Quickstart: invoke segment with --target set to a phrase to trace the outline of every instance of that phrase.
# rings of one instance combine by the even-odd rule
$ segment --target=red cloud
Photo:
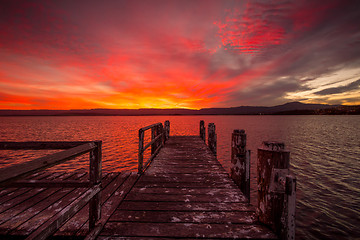
[[[329,1],[325,2],[311,1],[298,1],[291,4],[282,4],[271,2],[262,3],[254,1],[250,1],[246,6],[245,10],[241,11],[237,9],[233,9],[228,11],[224,21],[215,23],[219,28],[219,35],[222,39],[222,43],[225,47],[237,50],[244,53],[256,53],[270,47],[287,43],[292,38],[296,37],[300,31],[308,30],[321,22],[327,15],[329,10],[336,8],[340,3],[340,1]]]

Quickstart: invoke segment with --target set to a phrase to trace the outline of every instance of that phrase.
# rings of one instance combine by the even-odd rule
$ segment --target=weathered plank
[[[96,238],[101,231],[105,225],[106,223],[115,211],[117,207],[132,188],[134,184],[138,178],[138,175],[132,173],[121,185],[118,189],[116,189],[106,202],[103,204],[102,208],[103,214],[99,222],[95,228],[88,234],[85,240],[89,240],[96,239]],[[82,235],[81,231],[76,234],[78,235]]]
[[[47,193],[45,188],[37,188],[35,189],[29,189],[25,192],[7,201],[0,205],[0,213],[1,211],[0,218],[0,222],[3,223],[5,219],[11,218],[12,217],[23,211],[30,206],[32,205],[30,204],[35,204],[48,196],[48,194],[51,194],[51,191],[47,191]],[[73,173],[69,173],[65,174],[61,173],[59,174],[55,174],[51,175],[48,179],[50,180],[55,177],[59,175],[59,179],[65,179],[69,178],[75,174]]]
[[[88,213],[89,205],[87,204],[73,217],[62,226],[57,231],[54,235],[55,236],[70,236],[75,235],[78,230],[84,225],[85,225],[89,218]],[[119,173],[110,173],[103,178],[102,183],[102,199],[106,199],[108,192],[111,187],[111,183],[113,184],[117,184],[117,180],[118,178],[121,182],[122,180],[122,175]]]
[[[0,192],[2,193],[0,197],[0,205],[10,200],[15,198],[20,195],[22,195],[27,192],[31,190],[31,188],[26,188],[20,187],[22,188],[5,188]],[[59,175],[62,175],[66,173],[55,173],[55,175],[50,176],[52,173],[47,172],[45,175],[45,173],[40,175],[41,174],[34,176],[35,181],[36,180],[42,180],[47,179],[45,180],[54,179],[55,177],[59,177]],[[0,212],[2,212],[4,210],[0,208]]]
[[[77,212],[94,196],[99,193],[101,189],[100,185],[95,185],[95,186],[90,189],[89,189],[84,193],[77,199],[67,206],[61,211],[54,216],[27,237],[28,240],[37,239],[45,239],[54,233],[66,220],[70,218]]]
[[[0,226],[0,234],[11,234],[16,228],[36,215],[49,206],[54,202],[66,195],[69,191],[69,189],[65,189],[57,188],[52,188],[50,189],[46,189],[37,194],[37,188],[29,192],[33,196],[27,198],[26,201],[21,202],[19,205],[15,205],[7,211],[2,214],[2,219],[5,220]],[[85,174],[80,174],[68,173],[70,174],[62,175],[74,179],[80,178]]]
[[[29,214],[30,218],[24,222],[13,231],[15,235],[28,235],[35,230],[49,219],[62,210],[66,206],[75,200],[75,199],[87,190],[83,188],[79,189],[69,188],[64,189],[49,197],[46,201],[50,203],[48,207],[46,207],[47,203],[43,201],[37,206],[33,206],[31,209],[37,208],[38,214],[33,214],[32,217],[30,212]],[[84,174],[84,175],[78,179],[81,180],[88,178],[88,174]]]
[[[130,192],[125,200],[132,201],[145,201],[160,202],[158,201],[174,202],[175,205],[178,202],[218,202],[216,203],[223,202],[225,203],[230,202],[247,202],[246,198],[242,195],[236,194],[226,195],[216,194],[215,192],[212,194],[195,194],[197,193],[189,194],[166,194],[168,193],[160,194],[161,193],[153,194],[146,194]]]
[[[238,202],[233,203],[233,202],[228,203],[206,202],[177,202],[176,204],[173,202],[150,202],[146,201],[142,202],[138,201],[127,201],[125,200],[119,205],[118,210],[138,210],[151,211],[155,210],[178,211],[255,211],[254,207],[250,206],[250,205]]]
[[[261,225],[228,224],[213,224],[207,223],[203,224],[183,223],[160,223],[124,222],[110,222],[103,227],[102,236],[118,236],[159,237],[182,238],[238,238],[242,239],[246,238],[265,239],[277,239],[277,236],[267,228]]]
[[[28,141],[26,142],[0,142],[0,150],[34,150],[55,149],[67,149],[71,148],[76,147],[83,144],[90,143],[90,141],[72,141],[74,142],[66,141],[48,141],[44,142],[40,141]]]
[[[236,223],[249,224],[257,222],[255,212],[251,211],[250,212],[244,211],[229,211],[225,212],[217,211],[165,211],[143,211],[117,210],[111,217],[108,221],[123,222],[149,222],[160,223],[171,222],[175,223],[179,222],[186,223],[215,223],[219,224],[224,223]]]
[[[110,216],[115,210],[118,205],[122,200],[132,186],[135,180],[134,176],[138,177],[135,173],[123,172],[117,178],[113,180],[103,192],[101,200],[102,215],[96,225],[91,231],[92,232],[97,233],[97,231],[101,230],[101,226],[107,221]],[[89,231],[90,231],[87,224],[84,224],[83,227],[78,230],[75,235],[78,236],[85,236],[90,234]]]

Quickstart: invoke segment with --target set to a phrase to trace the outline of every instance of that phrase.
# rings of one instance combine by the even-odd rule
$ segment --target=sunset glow
[[[0,13],[0,109],[80,109],[103,108],[184,108],[229,107],[247,105],[259,105],[268,106],[293,101],[308,103],[347,104],[360,104],[360,27],[360,4],[356,1],[347,0],[327,1],[276,1],[178,0],[130,1],[3,1]]]

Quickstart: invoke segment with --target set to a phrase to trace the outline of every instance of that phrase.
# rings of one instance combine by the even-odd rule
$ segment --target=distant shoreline
[[[293,102],[271,107],[253,106],[245,106],[225,108],[206,108],[197,110],[187,109],[90,109],[68,110],[0,110],[0,117],[9,116],[192,116],[215,115],[360,115],[360,105],[347,106],[341,105],[308,104],[305,104],[298,102]]]

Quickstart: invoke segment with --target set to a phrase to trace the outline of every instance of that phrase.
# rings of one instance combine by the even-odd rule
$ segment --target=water
[[[52,141],[103,140],[103,171],[137,170],[138,129],[156,122],[171,121],[171,135],[199,135],[199,120],[205,120],[206,126],[210,121],[215,123],[218,136],[218,159],[227,170],[230,166],[230,150],[231,134],[234,129],[245,129],[248,141],[247,148],[252,151],[251,168],[252,184],[251,203],[256,204],[255,180],[256,162],[256,150],[264,140],[275,140],[285,142],[287,148],[291,153],[291,170],[296,176],[298,181],[297,190],[297,226],[296,239],[355,239],[360,237],[360,166],[359,162],[360,150],[360,135],[359,128],[360,116],[152,116],[130,117],[99,117],[0,117],[0,141]],[[12,165],[40,155],[48,154],[48,151],[0,151],[0,167]],[[88,155],[75,159],[69,164],[56,167],[55,170],[64,170],[84,168],[88,169]]]

